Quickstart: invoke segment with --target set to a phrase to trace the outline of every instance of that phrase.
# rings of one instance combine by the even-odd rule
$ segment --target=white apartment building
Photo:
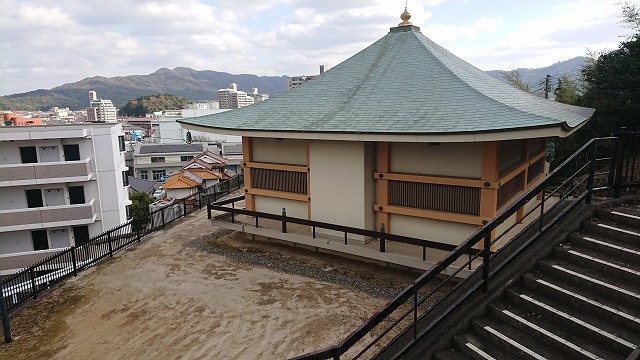
[[[89,91],[89,102],[90,106],[86,108],[87,114],[87,121],[92,122],[100,122],[117,123],[117,109],[113,104],[111,100],[102,99],[98,99],[95,91]]]
[[[7,275],[30,265],[60,250],[83,242],[127,221],[131,202],[128,198],[128,181],[124,155],[125,148],[124,135],[120,124],[85,124],[81,125],[56,125],[0,127],[0,275]]]
[[[247,93],[242,91],[238,91],[236,83],[232,83],[228,89],[218,89],[218,103],[220,109],[232,109],[239,108],[253,104],[255,101],[253,97],[247,95]]]

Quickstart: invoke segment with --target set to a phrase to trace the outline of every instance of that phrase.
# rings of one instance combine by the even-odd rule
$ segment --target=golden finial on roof
[[[397,26],[410,26],[414,25],[408,20],[411,18],[411,14],[408,12],[407,7],[407,3],[405,3],[405,9],[403,13],[402,13],[400,17],[403,21]]]

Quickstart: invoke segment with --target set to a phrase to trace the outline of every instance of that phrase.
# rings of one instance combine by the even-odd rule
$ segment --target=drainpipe
[[[101,199],[101,190],[99,176],[99,172],[97,166],[96,147],[95,143],[94,130],[93,126],[91,126],[91,136],[93,155],[93,161],[95,169],[96,175],[96,181],[98,189],[98,197],[100,213],[102,232],[106,232],[105,227],[103,215],[103,207],[104,205]]]

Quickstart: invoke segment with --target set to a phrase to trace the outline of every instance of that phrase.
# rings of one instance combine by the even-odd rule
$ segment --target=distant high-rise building
[[[102,99],[98,99],[95,91],[89,91],[90,106],[86,108],[87,114],[87,120],[90,122],[100,122],[117,123],[117,110],[113,104],[111,100]]]
[[[224,89],[218,89],[218,101],[220,109],[232,109],[239,108],[253,104],[255,101],[253,97],[247,95],[247,93],[242,91],[238,91],[236,83],[231,83],[230,88]]]
[[[288,85],[288,89],[290,90],[300,85],[306,81],[310,80],[317,76],[318,75],[301,75],[303,76],[299,76],[289,77]],[[325,70],[325,66],[324,65],[320,65],[320,74],[323,74]]]

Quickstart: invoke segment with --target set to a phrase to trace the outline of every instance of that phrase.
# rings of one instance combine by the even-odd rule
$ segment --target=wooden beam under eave
[[[390,146],[389,142],[377,142],[377,149],[376,153],[377,161],[376,167],[377,173],[388,173],[390,170]],[[376,178],[377,198],[377,205],[384,207],[388,204],[389,185],[387,179],[381,178]],[[382,224],[385,223],[385,230],[387,233],[391,231],[390,226],[390,214],[386,212],[376,212],[376,218],[377,230],[379,230]]]
[[[243,160],[244,178],[245,204],[245,208],[251,211],[255,211],[255,200],[254,195],[249,191],[252,189],[251,174],[251,168],[244,165],[253,161],[253,157],[252,144],[252,138],[243,136],[242,138]]]

